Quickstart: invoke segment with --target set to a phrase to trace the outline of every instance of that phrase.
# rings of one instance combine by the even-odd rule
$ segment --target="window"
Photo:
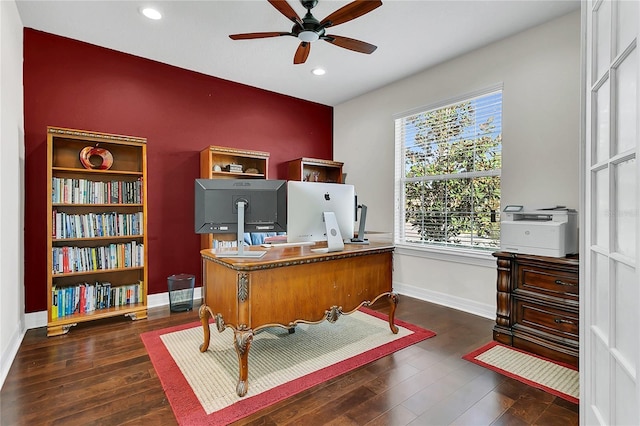
[[[499,247],[499,229],[502,125],[502,88],[495,88],[434,106],[408,112],[395,117],[395,195],[396,203],[394,223],[395,244],[407,247],[448,247],[458,249],[493,250]]]

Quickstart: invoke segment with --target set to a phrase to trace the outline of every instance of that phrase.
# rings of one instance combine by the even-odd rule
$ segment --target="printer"
[[[501,250],[510,252],[555,257],[564,257],[578,252],[578,237],[577,214],[575,210],[560,206],[544,209],[526,210],[521,206],[508,205],[504,208],[501,220]]]

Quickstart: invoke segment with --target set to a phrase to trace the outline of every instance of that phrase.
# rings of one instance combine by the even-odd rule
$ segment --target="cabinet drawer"
[[[579,327],[578,312],[573,312],[520,299],[515,299],[515,317],[514,328],[525,327],[556,336],[559,338],[578,341],[579,335]]]
[[[577,301],[579,296],[579,283],[577,270],[574,272],[536,266],[523,265],[521,264],[517,266],[517,277],[515,281],[515,291],[522,291],[548,295],[565,299],[569,299]]]

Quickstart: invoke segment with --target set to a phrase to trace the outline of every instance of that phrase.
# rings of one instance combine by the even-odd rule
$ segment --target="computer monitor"
[[[260,257],[267,252],[244,250],[244,232],[287,232],[287,191],[286,180],[240,179],[195,179],[195,232],[199,234],[214,233],[232,233],[237,235],[237,250],[233,251],[227,250],[215,254],[221,257]]]
[[[324,212],[333,212],[340,232],[340,242],[345,239],[350,240],[354,235],[355,211],[356,206],[355,189],[353,185],[333,183],[289,181],[287,187],[287,228],[287,242],[328,241],[326,224],[324,220]]]

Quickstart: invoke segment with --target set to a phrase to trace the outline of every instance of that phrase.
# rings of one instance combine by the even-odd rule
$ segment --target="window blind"
[[[431,106],[406,112],[395,117],[395,195],[394,238],[396,244],[460,247],[486,250],[499,247],[500,182],[502,135],[502,87],[495,87],[490,89]]]

